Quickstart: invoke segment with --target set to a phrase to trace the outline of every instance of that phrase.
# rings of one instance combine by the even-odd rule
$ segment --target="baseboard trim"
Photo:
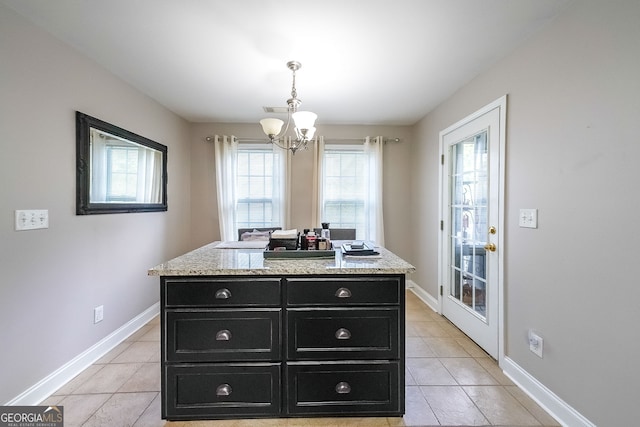
[[[426,304],[435,312],[439,313],[439,306],[438,299],[432,296],[422,288],[412,281],[408,280],[405,287],[411,291]]]
[[[118,329],[56,370],[13,399],[6,403],[7,406],[26,406],[37,405],[115,347],[159,314],[160,306],[159,302],[153,305]]]
[[[505,356],[501,367],[506,375],[527,394],[564,426],[587,427],[595,427],[595,425],[573,408],[555,394],[511,359]]]

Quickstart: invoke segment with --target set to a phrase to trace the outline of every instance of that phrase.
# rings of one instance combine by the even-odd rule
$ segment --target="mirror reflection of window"
[[[90,154],[91,158],[90,199],[92,203],[161,203],[162,152],[131,142],[97,129],[91,127],[90,132],[91,145]]]

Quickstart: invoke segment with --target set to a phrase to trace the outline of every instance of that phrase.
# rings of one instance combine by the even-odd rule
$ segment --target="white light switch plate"
[[[526,228],[537,228],[537,209],[520,209],[519,216],[519,226]]]
[[[20,231],[38,229],[49,228],[49,221],[48,210],[15,210],[15,230]]]

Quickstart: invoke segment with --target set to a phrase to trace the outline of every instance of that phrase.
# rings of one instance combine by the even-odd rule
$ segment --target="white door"
[[[439,276],[441,286],[440,305],[443,314],[494,358],[500,360],[503,354],[502,341],[502,254],[505,122],[506,95],[440,133],[442,166],[441,185],[441,227]]]

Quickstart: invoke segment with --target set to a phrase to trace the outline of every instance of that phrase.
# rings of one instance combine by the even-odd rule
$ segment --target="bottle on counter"
[[[305,229],[304,228],[303,233],[300,237],[300,245],[299,245],[301,250],[306,250],[308,249],[307,234],[309,233],[310,229]]]
[[[330,231],[329,227],[330,223],[326,222],[322,222],[324,223],[321,223],[322,228],[321,231],[321,238],[325,239],[326,243],[326,249],[331,249],[330,235]]]
[[[316,250],[317,248],[317,237],[315,232],[314,231],[310,231],[306,234],[307,250]]]

